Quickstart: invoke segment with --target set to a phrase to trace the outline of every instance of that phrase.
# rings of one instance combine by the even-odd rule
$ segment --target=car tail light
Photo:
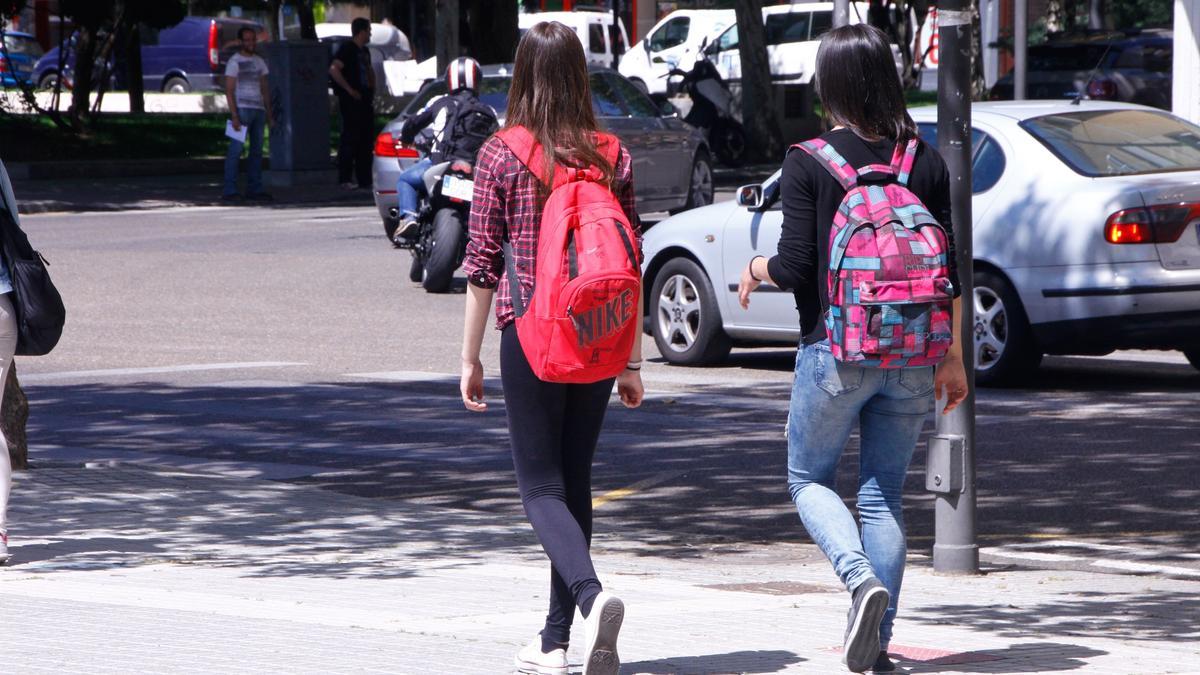
[[[1107,220],[1105,228],[1105,238],[1109,243],[1118,244],[1173,243],[1179,239],[1189,224],[1200,218],[1200,203],[1178,203],[1139,208],[1125,209],[1112,214]]]
[[[380,157],[391,157],[405,159],[415,159],[419,157],[418,151],[412,148],[402,147],[400,145],[391,132],[385,131],[378,135],[375,143],[374,154]]]
[[[208,41],[208,57],[210,68],[214,71],[218,70],[219,64],[218,31],[217,23],[215,20],[210,23],[210,27]]]
[[[1117,86],[1112,80],[1106,79],[1090,81],[1087,87],[1087,96],[1092,99],[1103,100],[1116,100],[1118,93]]]

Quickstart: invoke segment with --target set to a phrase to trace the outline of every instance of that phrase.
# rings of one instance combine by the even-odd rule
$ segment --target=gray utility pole
[[[1027,65],[1028,43],[1028,0],[1014,0],[1014,40],[1013,49],[1014,61],[1013,96],[1014,100],[1025,100],[1027,95]]]
[[[614,70],[618,69],[619,60],[623,53],[621,50],[623,44],[621,40],[621,23],[622,5],[621,0],[612,0],[612,8],[613,24],[610,32],[611,36],[610,43],[612,47],[613,57],[611,68]]]
[[[951,181],[951,202],[959,275],[962,288],[962,316],[955,317],[962,327],[961,345],[968,379],[968,395],[950,415],[937,414],[937,434],[930,440],[927,467],[927,488],[936,493],[933,559],[935,572],[960,574],[978,573],[978,546],[976,541],[974,347],[971,182],[971,80],[972,0],[940,0],[938,14],[940,62],[938,73],[938,129],[939,149],[947,164]]]
[[[849,24],[849,0],[834,0],[833,19],[832,17],[833,27],[841,27]]]
[[[435,36],[435,48],[437,68],[437,77],[441,77],[450,63],[460,55],[459,29],[460,21],[460,0],[436,0]]]

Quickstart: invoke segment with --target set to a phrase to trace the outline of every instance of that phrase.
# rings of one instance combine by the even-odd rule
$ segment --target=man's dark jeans
[[[340,183],[355,182],[361,187],[370,187],[372,183],[371,167],[374,138],[374,118],[373,105],[370,97],[365,97],[361,100],[355,100],[346,95],[339,95],[339,104],[342,122],[338,154],[338,175]]]

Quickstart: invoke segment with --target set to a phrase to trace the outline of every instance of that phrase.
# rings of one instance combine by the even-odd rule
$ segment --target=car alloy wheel
[[[691,195],[689,195],[689,203],[692,208],[702,207],[712,203],[713,193],[713,174],[711,166],[706,158],[701,157],[694,164],[691,179]]]
[[[670,349],[677,352],[685,352],[691,349],[696,341],[701,320],[702,310],[699,292],[691,280],[682,274],[677,274],[668,278],[661,291],[658,304],[658,317],[660,334],[664,336]]]
[[[988,372],[1003,358],[1008,340],[1008,317],[1003,300],[995,291],[987,287],[975,287],[974,292],[974,313],[975,369],[979,372]]]

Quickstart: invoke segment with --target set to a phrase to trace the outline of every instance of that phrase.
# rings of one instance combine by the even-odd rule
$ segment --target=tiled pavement
[[[94,467],[45,466],[18,475],[10,517],[14,561],[0,572],[0,673],[499,673],[511,671],[511,655],[538,629],[548,586],[548,568],[526,525],[517,518],[337,494],[311,487],[142,466],[103,463]],[[1200,673],[1200,582],[1083,572],[993,570],[979,577],[938,577],[920,557],[911,560],[894,647],[903,670],[915,673]],[[608,531],[596,538],[597,566],[607,587],[625,598],[628,609],[621,645],[625,673],[844,673],[837,651],[847,600],[823,559],[809,545],[731,546],[664,555]]]

